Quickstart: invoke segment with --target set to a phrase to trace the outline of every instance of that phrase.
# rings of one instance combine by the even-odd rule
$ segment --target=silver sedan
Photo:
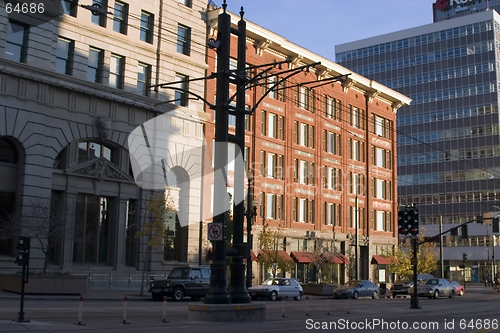
[[[271,278],[273,279],[268,279],[263,282],[262,285],[254,286],[247,289],[252,299],[254,300],[258,298],[267,298],[273,301],[283,298],[293,298],[299,302],[303,294],[303,290],[301,285],[294,279],[290,278]]]

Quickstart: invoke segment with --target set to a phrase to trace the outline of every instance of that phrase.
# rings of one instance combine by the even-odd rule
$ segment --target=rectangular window
[[[267,194],[267,212],[266,217],[269,219],[276,219],[276,194]]]
[[[179,3],[183,5],[191,8],[192,6],[192,0],[179,0]]]
[[[266,174],[266,157],[266,153],[265,151],[261,151],[261,176],[263,176],[263,178]]]
[[[152,43],[153,41],[153,31],[154,15],[150,13],[143,11],[141,13],[140,40],[148,43]]]
[[[138,64],[137,85],[137,91],[136,89],[137,94],[140,94],[145,96],[149,96],[149,92],[151,83],[151,66],[147,64],[141,63]]]
[[[277,155],[273,153],[268,153],[267,156],[267,177],[272,178],[277,178],[277,172],[276,174],[277,166]]]
[[[96,15],[92,14],[91,17],[91,22],[100,26],[105,27],[106,27],[107,14],[102,14]],[[103,9],[107,11],[107,0],[93,0],[92,4],[99,6]]]
[[[299,182],[303,184],[307,184],[308,182],[308,176],[309,162],[307,161],[300,161],[299,180]]]
[[[185,75],[177,73],[176,73],[175,77],[175,81],[179,83],[177,83],[176,88],[181,89],[182,90],[177,90],[176,89],[174,98],[175,100],[175,105],[184,106],[188,106],[188,94],[187,92],[189,88],[189,77]]]
[[[245,117],[245,129],[246,131],[250,131],[251,130],[250,125],[250,115],[246,114]]]
[[[98,83],[102,83],[102,73],[103,61],[104,51],[98,48],[90,47],[89,50],[88,62],[87,71],[87,80],[93,82]]]
[[[277,138],[278,132],[278,127],[277,129],[278,123],[277,118],[278,118],[276,114],[270,113],[268,115],[268,121],[269,119],[268,126],[268,136],[273,138]]]
[[[278,219],[282,219],[284,218],[284,214],[283,212],[284,206],[283,195],[278,195],[277,198],[278,199],[277,204],[278,215],[277,217]]]
[[[284,140],[285,127],[285,123],[284,118],[285,117],[281,116],[279,118],[279,139]]]
[[[119,33],[126,34],[127,34],[127,24],[128,8],[128,4],[117,1],[115,1],[114,7],[113,26],[113,30]]]
[[[70,15],[71,16],[76,17],[78,4],[78,0],[61,0],[61,13],[66,15]]]
[[[307,223],[308,208],[308,204],[307,199],[300,198],[299,201],[299,222]]]
[[[267,113],[266,111],[262,111],[261,129],[261,133],[262,135],[266,135]]]
[[[284,180],[285,172],[284,157],[283,155],[279,155],[279,159],[278,163],[279,167],[279,173],[278,175],[279,179]]]
[[[113,88],[121,89],[123,88],[124,76],[124,57],[120,56],[121,55],[112,54],[110,60],[110,67],[109,86]]]
[[[300,145],[304,146],[308,146],[309,144],[309,126],[306,124],[301,123],[300,126]]]
[[[300,107],[304,109],[309,109],[309,88],[302,86],[300,88]]]
[[[59,37],[57,42],[56,61],[56,72],[69,75],[71,74],[72,66],[73,41],[63,38]]]
[[[178,25],[177,34],[177,52],[180,53],[184,54],[188,56],[190,55],[191,33],[191,28],[188,27],[180,24]]]
[[[5,50],[5,59],[18,62],[26,62],[27,44],[29,27],[25,25],[9,21],[7,29],[6,43]]]
[[[277,87],[274,87],[277,81],[277,77],[275,76],[273,76],[268,78],[268,89],[274,88],[271,91],[270,89],[268,96],[273,99],[277,99],[278,98],[278,94]]]

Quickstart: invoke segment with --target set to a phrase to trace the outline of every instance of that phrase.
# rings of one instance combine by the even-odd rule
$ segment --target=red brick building
[[[246,117],[245,162],[255,177],[255,199],[258,203],[258,213],[253,228],[253,251],[258,256],[260,246],[258,235],[264,223],[276,227],[283,226],[282,248],[295,259],[296,264],[292,272],[281,272],[304,283],[312,278],[310,271],[313,254],[328,252],[339,254],[340,261],[322,272],[322,279],[339,283],[355,275],[355,226],[357,220],[359,227],[359,277],[378,282],[390,282],[391,277],[385,266],[374,255],[381,254],[382,248],[397,246],[396,139],[395,124],[397,108],[410,103],[410,99],[384,86],[360,76],[333,62],[309,51],[264,28],[247,21],[247,65],[253,66],[291,60],[280,69],[276,67],[269,72],[276,75],[260,81],[260,85],[246,91],[246,105],[251,109],[272,84],[281,78],[279,72],[318,62],[322,63],[292,76],[275,90],[269,92],[252,115]],[[209,118],[204,128],[207,142],[213,142],[215,126],[213,110],[206,108]],[[222,8],[208,12],[209,37],[217,37],[217,17]],[[208,73],[216,72],[216,51],[208,48],[207,55]],[[207,80],[206,97],[208,101],[215,101],[216,80]],[[236,37],[231,38],[231,65],[236,64]],[[254,276],[259,276],[259,281],[267,276],[266,272],[254,262]],[[211,198],[212,184],[204,184],[203,198]],[[333,81],[323,84],[321,80],[347,74],[342,81]],[[205,213],[211,209],[212,200],[203,200]],[[213,168],[210,153],[205,160],[205,168]],[[238,15],[231,14],[234,27],[240,19]],[[265,68],[249,71],[252,77]],[[229,178],[231,183],[232,174],[230,165]],[[358,217],[356,218],[356,201],[358,205]],[[236,90],[231,86],[230,94]],[[230,116],[230,126],[234,123]]]

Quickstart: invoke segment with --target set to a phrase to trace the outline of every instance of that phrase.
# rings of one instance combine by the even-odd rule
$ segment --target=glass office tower
[[[431,24],[336,46],[336,62],[356,72],[402,93],[413,100],[411,105],[400,108],[397,115],[398,157],[398,193],[400,205],[415,204],[419,207],[421,224],[460,223],[476,219],[477,214],[500,211],[500,159],[498,77],[500,54],[500,17],[495,10],[478,9],[487,1],[470,1],[470,5],[457,6],[441,10],[434,5],[436,22]],[[500,5],[500,1],[490,1],[490,8],[496,4]]]

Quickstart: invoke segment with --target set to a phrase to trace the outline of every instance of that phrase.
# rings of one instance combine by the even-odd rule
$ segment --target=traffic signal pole
[[[418,279],[418,256],[417,258],[418,246],[417,237],[415,234],[413,237],[412,235],[413,249],[413,260],[412,258],[413,266],[413,271],[414,279],[413,283],[414,287],[413,294],[411,299],[410,308],[413,309],[420,309],[417,291]]]

